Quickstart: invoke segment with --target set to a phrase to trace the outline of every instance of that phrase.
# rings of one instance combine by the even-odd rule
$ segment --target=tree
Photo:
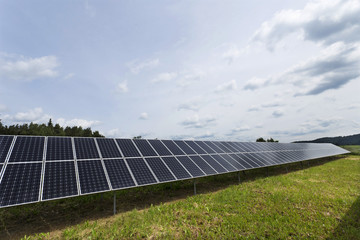
[[[265,142],[267,141],[263,138],[261,137],[257,139],[256,138],[256,142]]]
[[[270,138],[266,140],[264,138],[260,137],[261,138],[256,139],[256,142],[280,142],[277,140],[272,139],[274,138]]]

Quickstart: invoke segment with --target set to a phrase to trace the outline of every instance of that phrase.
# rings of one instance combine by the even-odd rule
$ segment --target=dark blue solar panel
[[[205,143],[205,142],[200,141],[196,141],[196,145],[197,144],[209,154],[214,153],[216,152],[212,149],[206,144]]]
[[[144,161],[144,159],[140,158],[135,158],[133,159],[126,159],[127,162],[135,178],[138,185],[152,184],[157,182],[153,175]]]
[[[223,152],[227,153],[231,153],[234,151],[232,151],[223,145],[222,142],[215,142],[217,141],[213,142],[214,144],[215,145],[223,151]]]
[[[243,156],[244,158],[249,160],[250,161],[254,163],[259,167],[263,167],[267,165],[263,162],[257,159],[250,153],[244,153]]]
[[[190,156],[191,160],[197,164],[203,171],[206,175],[210,175],[218,173],[209,165],[209,164],[200,157],[198,156]]]
[[[164,163],[162,161],[160,158],[145,158],[146,161],[153,171],[156,176],[160,182],[164,182],[174,180],[176,179],[174,177]]]
[[[8,164],[6,168],[2,179],[0,185],[0,206],[7,206],[26,203],[35,202],[39,200],[40,181],[41,177],[42,167],[42,163],[29,163],[25,164]]]
[[[118,189],[125,188],[133,186],[135,186],[134,180],[133,180],[129,171],[123,159],[111,159],[109,160],[104,160],[104,162],[111,184],[113,189]]]
[[[231,164],[239,170],[241,170],[246,168],[245,164],[244,166],[239,160],[238,162],[237,155],[233,154],[222,154],[221,156]]]
[[[239,169],[241,169],[241,167],[235,160],[231,159],[233,161],[231,162],[227,161],[220,155],[211,155],[212,159],[213,158],[220,164],[229,171],[235,171]]]
[[[76,158],[79,159],[95,159],[100,158],[95,143],[94,138],[74,138],[75,147],[76,153]]]
[[[65,161],[61,162],[46,162],[43,188],[43,192],[42,199],[45,200],[58,198],[70,196],[78,195],[78,193],[76,177],[74,161]]]
[[[0,136],[0,163],[4,163],[8,153],[9,149],[10,149],[13,138],[13,136]]]
[[[175,157],[163,157],[162,159],[164,160],[165,164],[169,167],[176,177],[178,179],[182,179],[191,178],[191,177],[187,171],[184,168],[178,161]]]
[[[215,142],[208,141],[204,141],[205,145],[206,144],[217,153],[223,153],[225,152],[221,149],[215,144],[213,143]]]
[[[122,152],[125,157],[139,157],[141,156],[131,139],[116,139],[117,142]]]
[[[215,160],[209,155],[203,155],[202,158],[210,165],[219,173],[222,173],[227,172],[225,168],[223,167]]]
[[[232,157],[247,169],[255,168],[259,166],[258,165],[247,158],[245,158],[243,154],[232,154]]]
[[[157,156],[157,154],[153,149],[149,143],[148,144],[147,140],[139,139],[135,139],[134,142],[144,157],[145,156]]]
[[[168,156],[173,154],[165,147],[165,146],[160,140],[149,140],[150,143],[156,151],[160,156]]]
[[[122,157],[120,152],[114,140],[115,139],[97,138],[96,140],[100,150],[103,159],[104,158],[120,158]]]
[[[169,150],[175,155],[185,155],[177,145],[171,140],[163,140],[162,142],[166,145]]]
[[[108,185],[104,170],[102,165],[101,160],[89,160],[85,161],[77,161],[78,167],[79,178],[80,184],[81,194],[85,194],[89,193],[105,191],[110,189]]]
[[[184,153],[185,152],[187,154],[196,154],[195,151],[190,148],[185,142],[180,140],[175,140],[177,141],[174,141],[178,147],[180,147]]]
[[[228,149],[231,151],[229,152],[238,152],[238,150],[232,146],[232,145],[227,142],[219,142]]]
[[[197,142],[191,141],[184,141],[198,154],[206,154],[206,152],[197,144],[195,143]]]
[[[193,177],[204,176],[205,174],[200,170],[198,166],[193,163],[193,161],[186,156],[179,156],[181,157],[177,157],[177,158]]]
[[[44,141],[45,137],[28,137],[18,136],[17,138],[10,157],[9,162],[29,162],[42,161],[43,159]]]
[[[71,138],[67,137],[48,137],[47,144],[47,148],[46,159],[47,161],[56,160],[70,160],[74,159],[73,155],[73,151]]]

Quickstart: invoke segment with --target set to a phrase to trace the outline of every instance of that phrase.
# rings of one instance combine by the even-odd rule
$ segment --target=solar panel
[[[100,192],[200,177],[296,162],[347,153],[345,149],[329,144],[242,143],[237,142],[161,140],[88,138],[13,136],[0,136],[0,207],[10,206]]]
[[[17,136],[16,141],[10,156],[9,162],[31,162],[42,161],[43,159],[44,141],[45,137],[31,137]]]
[[[139,186],[140,185],[153,184],[157,182],[152,173],[146,164],[143,158],[135,158],[131,159],[126,159],[127,162],[129,167],[131,170]]]
[[[139,157],[141,156],[131,139],[116,139],[117,143],[119,146],[122,152],[125,157]]]
[[[45,171],[43,189],[42,199],[45,200],[60,198],[71,196],[78,195],[78,191],[77,184],[75,168],[75,161],[67,161],[55,162],[51,162],[46,162],[45,167]]]
[[[179,156],[177,158],[182,165],[187,169],[190,174],[194,177],[204,176],[205,174],[189,157],[185,156]]]
[[[35,202],[39,201],[40,179],[41,179],[42,163],[28,163],[24,164],[7,164],[6,168],[0,184],[0,206],[8,206],[21,204]]]
[[[165,147],[165,146],[160,140],[149,140],[149,142],[156,151],[160,156],[168,156],[173,154]]]
[[[84,161],[77,161],[78,171],[79,175],[79,179],[81,194],[86,194],[95,192],[99,192],[103,191],[110,190],[102,164],[100,160],[86,160]]]
[[[125,161],[122,159],[112,159],[108,160],[104,160],[104,164],[105,164],[108,175],[113,189],[118,189],[131,187],[135,186],[135,183],[127,166],[126,165]]]
[[[174,176],[172,174],[160,158],[145,158],[146,161],[153,171],[156,176],[160,182],[164,182],[168,181],[175,180]]]
[[[12,142],[14,137],[12,136],[0,136],[0,163],[4,163],[6,158]]]
[[[207,154],[207,152],[199,146],[196,142],[192,141],[185,141],[185,143],[189,145],[197,154]]]
[[[74,138],[74,139],[76,154],[77,159],[96,159],[100,158],[98,151],[95,144],[94,138]]]
[[[168,149],[172,152],[173,155],[185,155],[185,153],[171,140],[162,140],[162,143],[164,143]]]
[[[178,161],[175,157],[163,157],[163,160],[168,167],[169,167],[176,177],[178,179],[182,179],[191,178],[191,176],[187,171]]]
[[[134,142],[144,157],[145,156],[157,156],[156,152],[155,152],[151,146],[147,141],[148,140],[140,139],[135,139]]]
[[[72,143],[71,138],[67,137],[48,137],[47,144],[47,148],[46,159],[47,161],[58,160],[70,160],[74,159],[73,152]]]
[[[115,139],[97,138],[96,141],[99,147],[101,154],[103,158],[120,158],[122,157],[120,152],[114,140]]]

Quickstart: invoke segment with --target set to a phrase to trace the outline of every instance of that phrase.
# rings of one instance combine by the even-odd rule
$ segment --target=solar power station
[[[240,142],[210,141],[156,140],[64,137],[22,136],[0,136],[0,207],[6,207],[44,201],[136,187],[208,176],[297,162],[348,153],[348,151],[331,144],[297,143],[262,143]]]

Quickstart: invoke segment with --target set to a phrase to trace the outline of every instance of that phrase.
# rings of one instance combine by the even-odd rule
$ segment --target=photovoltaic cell
[[[198,156],[189,156],[193,162],[197,164],[202,170],[206,175],[210,175],[218,173],[209,165],[209,164],[200,157]]]
[[[108,185],[103,167],[100,160],[88,160],[84,161],[77,161],[79,177],[80,184],[81,194],[85,194],[89,193],[105,191],[110,189]]]
[[[160,182],[164,182],[174,180],[176,179],[174,177],[165,165],[160,158],[145,158],[146,161],[153,171],[156,176]]]
[[[0,206],[7,206],[35,202],[39,200],[40,181],[41,177],[42,167],[42,163],[29,163],[27,164],[8,164],[6,168],[2,179],[0,185]]]
[[[46,159],[47,161],[56,160],[70,160],[74,159],[73,152],[72,143],[71,138],[67,137],[48,137],[47,144],[47,148]]]
[[[100,158],[98,151],[95,144],[94,138],[74,138],[74,139],[76,154],[77,159],[96,159]]]
[[[177,179],[182,179],[191,178],[191,176],[178,161],[175,157],[164,157],[162,158],[165,163],[171,170],[173,172]]]
[[[176,158],[181,162],[181,163],[188,171],[194,177],[204,176],[205,174],[200,170],[198,166],[193,163],[193,161],[186,156],[180,156]]]
[[[232,162],[227,161],[220,155],[211,155],[212,159],[213,158],[220,164],[229,171],[235,171],[242,168],[240,167],[242,166],[238,166],[240,165],[234,160],[232,159],[231,158]]]
[[[206,152],[198,145],[193,141],[185,141],[187,145],[188,144],[197,154],[206,154]]]
[[[243,154],[234,154],[231,156],[243,166],[246,168],[244,169],[249,169],[258,167],[258,165],[250,160],[246,158],[245,158]]]
[[[209,146],[209,147],[215,151],[215,153],[223,153],[225,152],[212,142],[210,141],[205,141],[203,142]]]
[[[43,159],[44,141],[45,137],[30,137],[18,136],[17,138],[10,157],[9,162],[29,162],[42,161]]]
[[[173,154],[165,147],[165,146],[160,140],[148,140],[149,142],[156,151],[160,156],[168,156]]]
[[[115,139],[97,138],[96,140],[100,150],[101,154],[103,158],[120,158],[122,157],[120,152],[114,140]]]
[[[213,142],[214,144],[224,152],[227,153],[231,153],[234,152],[229,149],[223,144],[221,143],[223,142]]]
[[[64,161],[60,162],[46,162],[43,188],[43,192],[42,199],[45,200],[58,198],[70,196],[78,195],[78,193],[76,177],[74,161]]]
[[[145,156],[157,156],[156,152],[155,152],[151,146],[147,141],[148,140],[140,139],[135,139],[134,142],[144,157]]]
[[[195,143],[200,146],[200,147],[206,151],[206,153],[210,154],[215,153],[217,153],[212,149],[208,146],[208,145],[201,141],[196,141]]]
[[[144,159],[140,158],[134,158],[132,159],[126,159],[127,162],[135,178],[138,185],[152,184],[157,182],[146,164],[145,165]]]
[[[138,157],[142,156],[140,154],[133,143],[131,139],[116,139],[117,142],[122,152],[125,157]]]
[[[0,163],[4,163],[5,160],[7,156],[9,149],[10,149],[13,138],[13,136],[0,136]]]
[[[166,145],[169,150],[175,155],[185,155],[179,147],[171,140],[163,140],[162,142]]]
[[[109,160],[104,160],[104,162],[111,184],[113,189],[118,189],[125,188],[133,186],[135,186],[134,180],[133,180],[129,171],[123,159],[111,159]]]
[[[184,141],[178,140],[173,141],[177,144],[176,145],[182,149],[182,151],[186,153],[187,154],[196,154]]]
[[[202,155],[204,156],[200,156],[210,165],[219,173],[224,173],[228,171],[223,167],[215,160],[209,155]]]
[[[237,156],[236,154],[224,154],[220,156],[224,157],[229,163],[230,163],[234,166],[239,170],[241,170],[247,168],[241,163],[243,162],[238,161]]]
[[[237,152],[239,151],[230,144],[226,142],[219,142],[228,149],[231,151],[229,152]]]

